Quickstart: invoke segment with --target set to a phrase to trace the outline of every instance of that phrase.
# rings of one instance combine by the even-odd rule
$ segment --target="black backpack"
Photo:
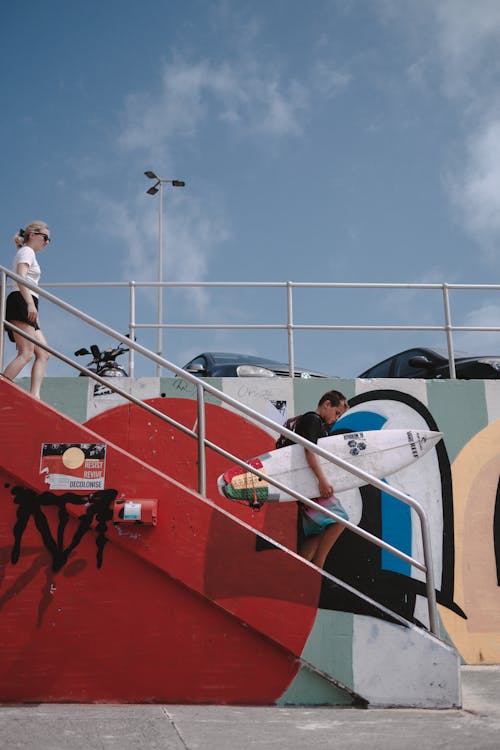
[[[298,415],[287,419],[283,425],[286,428],[294,432],[295,432],[296,427],[298,420],[302,418],[306,414],[311,412],[307,412],[304,414]],[[276,450],[294,444],[294,441],[280,434],[275,444]],[[317,412],[312,412],[315,414]]]
[[[276,450],[293,444],[292,440],[280,434],[275,444]],[[286,420],[283,426],[289,430],[294,431],[298,420],[302,415],[297,415]]]

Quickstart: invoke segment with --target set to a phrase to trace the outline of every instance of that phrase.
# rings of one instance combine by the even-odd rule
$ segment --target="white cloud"
[[[500,319],[500,303],[495,304],[491,302],[488,302],[477,308],[471,311],[466,315],[464,325],[468,326],[487,327],[497,326],[498,327]]]
[[[451,203],[457,210],[458,220],[489,262],[497,258],[500,241],[500,93],[498,86],[500,67],[500,0],[421,0],[417,3],[412,0],[378,0],[377,6],[382,23],[399,26],[407,36],[414,58],[407,68],[408,80],[418,91],[444,97],[456,114],[456,127],[449,142],[446,157],[448,164],[444,182]]]
[[[456,333],[454,337],[455,341],[456,347],[475,354],[492,355],[500,355],[500,332],[498,331],[478,332],[470,332]],[[483,328],[498,327],[500,319],[500,304],[496,304],[491,302],[487,302],[480,306],[470,311],[461,323],[454,322],[456,325],[460,325]]]
[[[450,284],[455,280],[456,272],[451,272],[438,266],[433,266],[424,271],[411,282],[416,285],[434,285],[431,289],[422,287],[416,288],[407,287],[400,289],[395,288],[382,290],[377,299],[377,305],[379,309],[392,315],[395,323],[399,325],[406,325],[413,324],[425,326],[444,326],[445,313],[444,315],[442,285],[444,279]],[[437,333],[438,338],[441,333]]]
[[[151,221],[151,211],[144,209],[140,210],[130,202],[115,199],[96,191],[87,192],[86,198],[91,204],[95,213],[96,225],[95,229],[114,240],[118,240],[123,251],[120,258],[121,264],[118,277],[140,281],[153,281],[156,277],[155,257],[157,253],[158,239],[154,232],[158,222]]]
[[[209,206],[193,197],[180,197],[172,191],[169,195],[168,213],[164,206],[163,279],[170,281],[190,280],[203,281],[209,273],[210,261],[218,245],[229,238],[230,232],[225,218],[215,205]],[[136,281],[156,281],[158,274],[159,233],[158,226],[158,204],[152,201],[150,206],[144,206],[143,194],[141,198],[142,205],[137,201],[119,201],[97,193],[87,195],[93,205],[99,229],[118,242],[122,250],[119,277]],[[202,317],[207,312],[208,298],[205,292],[200,288],[191,290],[189,302],[191,311]],[[155,295],[149,292],[148,296],[152,301]]]
[[[450,171],[445,182],[453,204],[457,207],[461,223],[490,261],[499,255],[497,249],[500,239],[500,95],[498,88],[498,74],[500,70],[500,3],[496,0],[441,0],[437,3],[432,0],[426,0],[425,5],[435,19],[436,53],[442,73],[442,90],[459,109],[459,115],[465,135],[463,141],[454,143],[456,166]],[[413,72],[419,74],[418,65]]]
[[[435,14],[437,25],[437,37],[445,73],[445,80],[448,92],[452,95],[475,97],[483,91],[482,78],[488,82],[492,73],[498,72],[500,62],[497,52],[500,39],[500,3],[496,0],[441,0],[437,3],[433,0],[430,4]]]
[[[413,0],[379,0],[376,5],[381,22],[387,25],[400,23],[411,40],[412,48],[418,49],[417,60],[410,68],[418,77],[436,61],[443,72],[442,85],[449,96],[474,96],[478,91],[476,73],[480,73],[482,79],[491,80],[491,75],[498,71],[500,62],[497,52],[500,35],[500,3],[495,0]]]
[[[215,210],[210,212],[201,204],[191,201],[190,206],[187,200],[182,203],[182,209],[175,212],[173,217],[170,221],[170,231],[175,238],[176,247],[170,247],[170,273],[174,279],[181,280],[204,279],[208,275],[211,251],[220,243],[226,241],[230,236],[229,230],[222,217],[218,216]]]
[[[231,65],[224,63],[214,64],[204,61],[191,64],[184,61],[177,61],[165,66],[159,91],[130,94],[126,101],[123,128],[118,142],[127,150],[144,150],[157,156],[168,151],[171,140],[175,137],[189,138],[196,135],[202,125],[211,119],[227,124],[239,135],[282,137],[301,134],[303,126],[303,115],[307,112],[308,94],[305,86],[294,80],[284,81],[278,70],[271,65],[242,62]]]
[[[262,148],[280,138],[301,137],[306,117],[310,111],[310,100],[319,87],[325,97],[331,97],[348,85],[349,75],[336,71],[331,64],[318,64],[312,76],[305,71],[303,82],[286,76],[277,63],[259,58],[247,50],[232,62],[200,60],[194,62],[178,59],[165,65],[157,89],[130,94],[125,103],[120,132],[117,139],[118,147],[132,154],[147,154],[156,163],[175,163],[174,143],[177,150],[181,141],[193,141],[203,134],[203,130],[216,124],[238,139],[256,138]],[[216,197],[196,202],[192,196],[177,203],[177,195],[169,193],[167,269],[168,280],[186,278],[202,280],[208,276],[211,259],[217,251],[217,247],[229,237],[228,223]],[[138,219],[137,206],[107,201],[100,203],[100,210],[107,227],[114,227],[114,234],[125,246],[122,276],[137,279],[155,277],[154,257],[157,240],[157,221],[149,213]],[[194,306],[201,315],[207,303],[205,295],[199,290],[195,293]]]
[[[377,0],[377,9],[381,22],[386,25],[399,25],[408,38],[416,59],[407,67],[410,80],[418,85],[435,86],[437,80],[444,95],[459,100],[469,108],[476,102],[480,105],[496,90],[496,80],[500,67],[498,52],[500,40],[500,3],[495,0],[409,0]]]
[[[492,116],[485,125],[470,134],[465,149],[465,163],[448,180],[451,196],[461,214],[463,223],[472,236],[477,239],[491,260],[498,258],[498,247],[500,240],[500,119]]]
[[[331,99],[344,91],[350,85],[352,78],[352,74],[344,70],[340,70],[335,63],[324,60],[318,60],[313,71],[313,84],[318,93],[326,99]]]

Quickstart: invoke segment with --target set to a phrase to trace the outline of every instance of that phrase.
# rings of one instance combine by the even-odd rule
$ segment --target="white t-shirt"
[[[37,260],[35,251],[29,245],[23,245],[17,252],[14,259],[13,269],[16,274],[17,272],[18,263],[24,263],[28,265],[28,271],[25,277],[37,286],[41,275],[41,270]],[[40,296],[34,292],[30,292],[37,297]]]

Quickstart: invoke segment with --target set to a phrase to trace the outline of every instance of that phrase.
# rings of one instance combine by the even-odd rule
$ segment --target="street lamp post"
[[[166,179],[160,178],[153,172],[149,170],[144,173],[147,178],[156,180],[155,184],[146,191],[150,195],[154,195],[159,192],[158,247],[158,269],[157,273],[158,281],[157,312],[157,321],[158,325],[157,330],[157,352],[158,356],[162,356],[162,349],[163,331],[162,327],[163,319],[163,286],[162,288],[163,277],[163,184],[169,184],[174,187],[185,187],[185,182],[180,180]],[[157,376],[161,376],[161,366],[157,363],[156,370]]]

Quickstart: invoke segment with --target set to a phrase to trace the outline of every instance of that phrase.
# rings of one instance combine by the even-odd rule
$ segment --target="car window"
[[[390,377],[391,366],[392,362],[392,357],[371,368],[364,373],[364,377],[381,377]]]
[[[211,353],[212,361],[216,364],[221,364],[232,363],[240,358],[240,355],[232,353],[215,352]]]
[[[395,377],[410,378],[428,378],[433,377],[433,371],[423,367],[416,367],[409,364],[410,359],[417,356],[424,356],[429,360],[435,362],[436,358],[421,349],[416,348],[403,353],[396,357],[394,373]]]
[[[213,361],[217,364],[271,364],[275,365],[279,363],[274,360],[254,355],[249,355],[238,353],[224,353],[218,352],[212,354]]]
[[[423,355],[422,351],[418,349],[414,349],[403,353],[396,357],[394,373],[395,377],[416,377],[417,373],[421,377],[422,368],[417,368],[409,364],[409,360],[413,357]]]

